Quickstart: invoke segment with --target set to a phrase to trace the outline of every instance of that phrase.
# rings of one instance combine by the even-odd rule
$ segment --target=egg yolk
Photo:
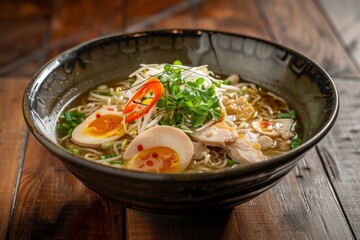
[[[138,153],[131,159],[129,164],[129,168],[136,170],[148,172],[167,173],[175,173],[180,171],[180,161],[179,156],[176,151],[170,148],[160,146],[162,147],[155,147],[143,150]]]
[[[122,123],[123,118],[117,115],[113,114],[108,114],[106,115],[98,115],[96,119],[91,122],[87,127],[87,132],[92,135],[94,136],[101,137],[108,137],[121,134],[125,131],[124,130]]]

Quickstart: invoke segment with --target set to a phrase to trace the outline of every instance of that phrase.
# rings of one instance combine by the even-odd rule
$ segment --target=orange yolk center
[[[260,124],[260,126],[262,130],[262,131],[267,132],[271,132],[273,127],[273,124],[271,122],[267,121],[262,121]]]
[[[130,161],[129,167],[132,169],[137,170],[148,172],[167,173],[175,173],[180,171],[180,160],[177,152],[170,148],[166,147],[154,147],[147,149],[143,150],[136,154]]]
[[[102,115],[98,117],[89,124],[87,128],[88,132],[92,135],[97,136],[102,136],[107,137],[112,136],[118,134],[120,134],[123,130],[122,122],[123,118],[117,115],[113,114],[109,114],[105,115]]]

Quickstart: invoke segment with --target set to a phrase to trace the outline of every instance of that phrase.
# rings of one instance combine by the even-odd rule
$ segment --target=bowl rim
[[[23,116],[28,127],[37,140],[49,149],[52,153],[63,158],[67,161],[72,161],[78,165],[112,175],[143,180],[160,181],[164,180],[179,181],[198,181],[215,180],[240,176],[245,176],[269,172],[269,170],[281,167],[291,163],[294,159],[301,159],[305,153],[317,144],[330,130],[334,124],[338,115],[340,102],[337,88],[334,81],[328,73],[318,64],[310,58],[286,46],[267,40],[247,35],[223,31],[202,29],[182,29],[163,29],[142,31],[130,33],[119,33],[111,34],[91,39],[66,50],[56,56],[43,65],[34,75],[24,91],[22,105]],[[129,38],[133,39],[152,36],[199,36],[203,34],[219,34],[246,39],[249,39],[271,45],[271,46],[301,57],[307,60],[321,71],[329,81],[334,91],[334,107],[327,122],[309,139],[298,147],[288,152],[265,161],[250,164],[235,168],[228,169],[214,173],[173,173],[169,174],[163,173],[154,173],[142,172],[133,170],[116,168],[104,165],[100,163],[92,162],[76,156],[67,151],[60,146],[49,139],[37,129],[28,110],[32,90],[40,85],[46,78],[49,74],[61,64],[59,59],[66,59],[71,53],[80,51],[84,48],[95,44],[100,44],[104,40],[109,40],[114,38],[125,39]]]

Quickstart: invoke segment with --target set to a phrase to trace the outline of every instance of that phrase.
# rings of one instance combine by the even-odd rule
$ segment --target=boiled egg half
[[[127,165],[129,169],[148,172],[163,173],[175,173],[182,172],[189,164],[194,153],[193,145],[189,137],[182,131],[174,127],[168,126],[155,126],[157,127],[149,128],[140,134],[131,141],[124,154],[124,159],[129,161]]]
[[[71,135],[71,140],[75,143],[82,146],[94,147],[98,147],[100,144],[116,140],[123,136],[125,133],[123,126],[123,119],[120,115],[115,105],[107,105],[109,106],[104,106],[96,111],[90,115],[80,124],[74,129]]]
[[[279,119],[267,121],[263,120],[252,122],[252,126],[254,130],[261,134],[268,135],[266,136],[276,137],[280,136],[283,132],[291,132],[291,130],[293,126],[295,121],[293,119],[289,119],[285,118],[287,119]]]

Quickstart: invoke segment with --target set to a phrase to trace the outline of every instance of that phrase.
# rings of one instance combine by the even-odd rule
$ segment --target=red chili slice
[[[137,119],[141,117],[149,111],[157,102],[160,98],[164,90],[164,88],[160,80],[156,77],[152,77],[142,86],[128,102],[125,107],[123,112],[125,115],[125,122],[128,123]],[[154,93],[153,94],[153,98],[149,104],[145,106],[142,104],[138,104],[141,103],[143,97],[150,92]]]

